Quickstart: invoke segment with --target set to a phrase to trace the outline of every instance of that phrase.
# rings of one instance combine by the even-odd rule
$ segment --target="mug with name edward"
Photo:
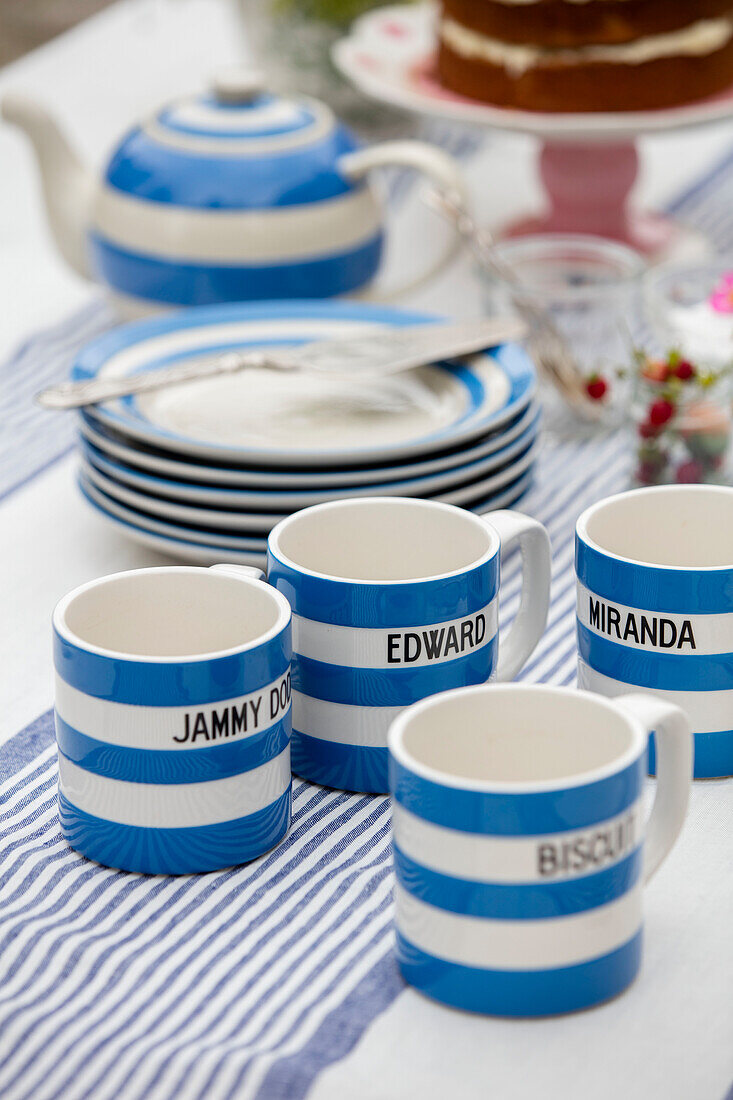
[[[545,626],[549,600],[550,554],[548,534],[537,521],[511,511],[491,512],[482,517],[449,505],[426,500],[391,497],[342,500],[305,509],[282,521],[271,532],[268,544],[268,578],[293,607],[293,772],[311,781],[340,789],[387,793],[387,731],[392,720],[406,705],[446,689],[513,678],[533,650]],[[501,554],[519,543],[524,556],[524,573],[520,611],[498,652],[498,610]]]

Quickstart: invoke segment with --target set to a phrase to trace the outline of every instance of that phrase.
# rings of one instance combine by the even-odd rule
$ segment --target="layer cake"
[[[439,75],[444,86],[475,99],[502,105],[541,111],[625,111],[668,107],[713,95],[733,84],[733,0],[444,0],[439,28]]]

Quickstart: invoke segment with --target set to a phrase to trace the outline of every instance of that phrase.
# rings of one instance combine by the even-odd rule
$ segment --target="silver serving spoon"
[[[299,371],[361,379],[369,379],[392,375],[417,367],[475,353],[497,345],[522,338],[527,329],[520,318],[502,317],[470,320],[446,324],[426,324],[397,328],[392,326],[340,338],[312,342],[292,347],[225,353],[210,360],[182,364],[120,377],[99,375],[93,379],[63,383],[36,394],[36,402],[43,407],[56,410],[85,407],[125,396],[137,395],[161,388],[254,368],[285,372]]]
[[[526,345],[539,370],[549,379],[580,417],[589,421],[597,421],[602,414],[598,404],[588,400],[583,374],[567,343],[547,311],[536,303],[511,266],[503,261],[497,253],[494,240],[488,229],[478,224],[470,213],[460,195],[454,192],[426,188],[421,195],[429,207],[451,222],[470,249],[480,266],[497,276],[509,286],[513,305],[519,316],[527,325]]]

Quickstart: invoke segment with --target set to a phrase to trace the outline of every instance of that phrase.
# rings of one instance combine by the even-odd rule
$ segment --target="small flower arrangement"
[[[733,314],[733,272],[727,272],[721,278],[718,284],[711,295],[709,300],[714,312],[722,314]]]
[[[661,359],[636,348],[631,369],[617,370],[611,378],[595,372],[586,379],[585,388],[589,400],[606,403],[617,380],[630,379],[630,418],[633,435],[634,462],[633,481],[638,487],[670,483],[724,483],[731,473],[726,467],[733,436],[733,393],[731,387],[732,365],[721,369],[703,368],[674,349]]]
[[[632,407],[632,423],[635,434],[635,484],[650,485],[669,483],[721,482],[725,479],[725,465],[732,437],[731,397],[728,384],[729,370],[703,369],[674,350],[664,358],[653,358],[642,351],[636,351],[634,357],[636,367],[635,392]]]

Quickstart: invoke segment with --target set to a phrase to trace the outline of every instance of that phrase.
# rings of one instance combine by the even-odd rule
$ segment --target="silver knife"
[[[523,337],[527,327],[519,318],[495,317],[441,324],[424,324],[399,328],[391,326],[357,335],[311,342],[291,347],[225,353],[208,362],[186,363],[122,377],[97,377],[87,380],[63,383],[40,392],[34,400],[43,407],[57,410],[83,407],[126,396],[140,394],[164,387],[254,368],[284,372],[301,371],[350,377],[390,375],[424,365],[467,355]]]

